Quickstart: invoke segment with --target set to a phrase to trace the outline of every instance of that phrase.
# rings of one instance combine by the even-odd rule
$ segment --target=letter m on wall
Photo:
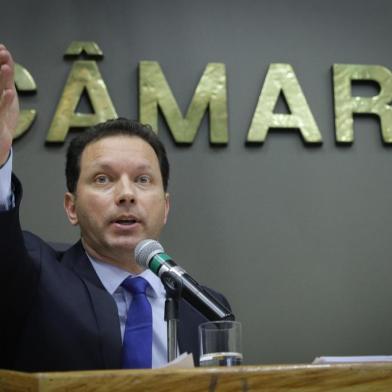
[[[171,133],[176,143],[193,143],[205,112],[209,108],[210,126],[210,143],[215,144],[228,144],[228,126],[227,103],[226,76],[225,64],[219,63],[208,63],[195,91],[184,118],[175,99],[158,62],[148,61],[142,61],[139,65],[139,107],[140,121],[151,125],[154,130],[158,132],[158,109],[159,107],[167,123]]]

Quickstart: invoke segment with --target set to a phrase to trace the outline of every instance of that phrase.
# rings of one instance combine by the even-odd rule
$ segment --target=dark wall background
[[[72,40],[92,40],[98,43],[106,56],[99,66],[119,115],[136,118],[138,114],[137,68],[140,60],[153,60],[159,62],[184,113],[207,62],[226,63],[228,80],[230,144],[223,148],[210,148],[208,141],[208,120],[204,119],[194,145],[186,148],[174,145],[165,124],[161,122],[160,134],[167,147],[173,168],[170,187],[172,207],[170,220],[162,238],[166,250],[198,280],[225,293],[244,329],[244,351],[247,363],[308,362],[318,355],[392,354],[391,277],[392,270],[391,149],[382,145],[378,121],[368,118],[355,119],[355,143],[349,148],[335,146],[331,67],[333,63],[377,64],[392,68],[390,33],[392,3],[387,0],[345,0],[338,2],[300,0],[250,1],[194,1],[110,0],[92,1],[16,0],[2,4],[0,38],[12,51],[16,60],[30,70],[38,85],[38,94],[22,98],[22,107],[37,108],[38,117],[30,132],[15,144],[15,171],[23,181],[25,195],[22,210],[23,226],[50,241],[70,242],[78,239],[78,233],[67,222],[62,208],[65,145],[59,147],[45,146],[45,138],[72,64],[63,54]],[[292,64],[325,141],[320,148],[306,148],[297,132],[271,132],[263,146],[255,148],[245,147],[245,140],[268,66],[276,61]],[[362,93],[375,93],[364,88]]]

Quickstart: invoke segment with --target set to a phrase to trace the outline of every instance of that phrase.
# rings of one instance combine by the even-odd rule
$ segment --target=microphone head
[[[138,243],[135,249],[135,257],[136,263],[140,266],[145,269],[149,268],[149,262],[156,254],[160,253],[164,253],[164,249],[158,241],[150,239],[146,239]]]

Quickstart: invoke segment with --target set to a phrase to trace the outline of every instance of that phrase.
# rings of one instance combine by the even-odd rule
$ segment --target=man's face
[[[99,260],[112,263],[135,273],[134,254],[134,249],[141,240],[149,238],[157,239],[166,222],[169,209],[168,195],[164,191],[158,159],[153,148],[140,137],[119,135],[107,137],[87,145],[81,156],[80,167],[80,173],[75,194],[65,193],[65,208],[69,219],[72,224],[80,226],[82,241],[86,249],[91,255]]]

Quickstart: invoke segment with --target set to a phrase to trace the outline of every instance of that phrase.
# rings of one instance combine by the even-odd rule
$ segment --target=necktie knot
[[[123,281],[122,286],[133,295],[143,294],[145,295],[146,294],[146,290],[149,285],[149,284],[144,278],[140,277],[128,277]]]

